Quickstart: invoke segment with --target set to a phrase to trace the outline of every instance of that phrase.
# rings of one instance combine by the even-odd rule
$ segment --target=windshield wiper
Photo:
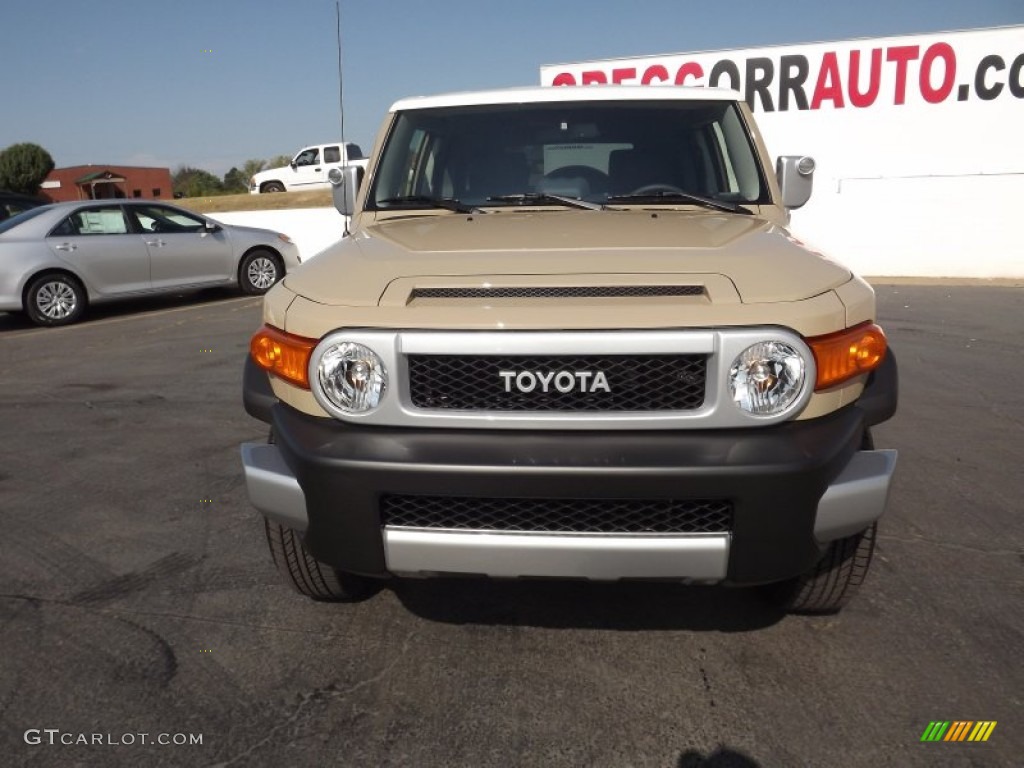
[[[604,205],[554,194],[537,192],[529,193],[498,195],[488,197],[487,201],[504,202],[512,202],[522,204],[551,203],[558,203],[577,208],[589,210],[607,210]]]
[[[690,203],[713,209],[736,213],[752,215],[751,211],[735,203],[716,200],[686,192],[667,190],[662,190],[636,194],[622,194],[609,196],[609,201],[626,202],[654,202],[658,203],[675,202],[681,202]]]
[[[410,205],[416,207],[425,206],[443,209],[461,213],[486,213],[482,209],[462,202],[454,198],[440,198],[423,195],[409,195],[405,196],[392,197],[377,201],[377,205]]]

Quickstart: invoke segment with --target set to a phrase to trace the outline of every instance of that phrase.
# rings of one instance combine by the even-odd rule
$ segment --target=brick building
[[[173,199],[172,183],[169,168],[104,165],[82,165],[54,169],[40,185],[39,194],[54,202],[72,201],[87,199],[126,198]]]

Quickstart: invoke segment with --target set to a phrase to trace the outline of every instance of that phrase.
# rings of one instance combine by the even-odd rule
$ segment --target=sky
[[[0,19],[0,149],[25,140],[45,146],[59,167],[84,164],[194,166],[220,175],[250,159],[293,154],[304,145],[340,138],[336,0],[5,0]],[[466,90],[539,84],[540,65],[583,60],[924,33],[1024,23],[1024,0],[864,0],[834,3],[821,0],[698,2],[683,0],[435,0],[340,0],[345,138],[369,150],[389,106],[400,97]]]

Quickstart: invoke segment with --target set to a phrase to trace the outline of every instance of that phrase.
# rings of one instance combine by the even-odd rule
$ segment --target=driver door
[[[323,161],[322,146],[306,147],[298,153],[293,161],[294,165],[291,186],[300,189],[309,188],[309,185],[327,183],[327,176]]]
[[[231,246],[223,229],[213,232],[206,229],[206,221],[198,216],[170,206],[154,204],[128,206],[137,221],[142,240],[150,253],[150,268],[152,285],[155,290],[170,290],[180,287],[221,284],[232,281],[233,276],[233,262]]]

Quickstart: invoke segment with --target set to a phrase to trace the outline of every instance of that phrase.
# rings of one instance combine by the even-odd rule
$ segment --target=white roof
[[[443,107],[484,105],[602,101],[631,101],[638,100],[651,101],[694,100],[737,101],[743,99],[739,92],[729,89],[692,86],[656,87],[637,85],[590,85],[586,86],[537,86],[473,92],[460,92],[430,96],[405,98],[393,103],[390,112]]]

